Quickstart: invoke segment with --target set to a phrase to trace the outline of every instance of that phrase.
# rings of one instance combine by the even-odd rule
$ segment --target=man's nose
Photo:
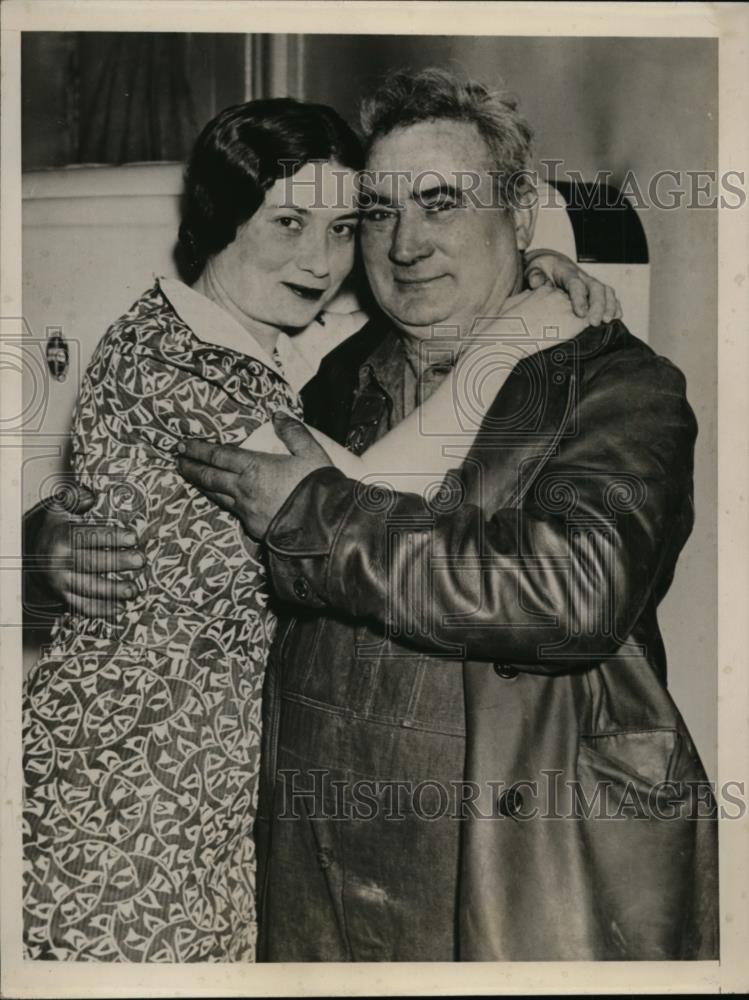
[[[419,211],[405,211],[400,213],[393,234],[389,255],[391,262],[403,266],[411,265],[429,256],[434,250],[428,230],[428,224]]]

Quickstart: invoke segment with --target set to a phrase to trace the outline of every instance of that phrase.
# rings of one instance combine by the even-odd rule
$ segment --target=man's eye
[[[424,209],[428,212],[435,213],[445,212],[457,208],[458,205],[455,199],[451,197],[447,197],[424,202],[423,205]]]
[[[382,223],[394,220],[396,215],[396,213],[390,210],[380,208],[378,209],[367,209],[363,214],[363,219],[369,223]]]
[[[278,217],[275,221],[278,225],[290,231],[299,232],[302,228],[302,224],[300,220],[294,217]]]

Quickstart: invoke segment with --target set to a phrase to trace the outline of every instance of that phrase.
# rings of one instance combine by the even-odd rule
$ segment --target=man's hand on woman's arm
[[[143,556],[135,547],[137,540],[132,531],[116,524],[96,525],[87,521],[83,515],[92,508],[95,496],[83,486],[78,486],[74,497],[61,504],[39,504],[26,514],[24,520],[24,554],[26,575],[31,577],[26,599],[36,604],[63,605],[73,612],[89,617],[110,617],[124,610],[125,602],[136,594],[132,578],[144,564]],[[125,574],[128,579],[118,580],[109,578],[112,573]]]

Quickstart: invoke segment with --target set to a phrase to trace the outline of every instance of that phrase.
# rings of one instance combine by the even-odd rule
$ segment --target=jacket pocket
[[[679,744],[679,734],[674,728],[581,735],[579,742],[578,768],[612,780],[630,781],[640,785],[651,786],[670,780]]]
[[[595,917],[596,959],[667,961],[717,957],[715,820],[696,823],[694,789],[680,780],[685,739],[676,729],[661,729],[584,735],[579,738],[577,777],[588,804],[595,803],[597,807],[587,809],[580,827],[584,857],[589,872]]]

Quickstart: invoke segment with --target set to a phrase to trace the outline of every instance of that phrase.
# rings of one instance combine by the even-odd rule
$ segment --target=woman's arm
[[[400,492],[421,492],[434,486],[434,476],[443,476],[458,465],[471,446],[489,408],[518,363],[528,356],[572,338],[588,326],[587,321],[576,315],[566,294],[545,285],[536,290],[523,292],[508,300],[500,318],[478,332],[460,353],[452,370],[431,397],[356,460],[362,462],[363,473],[357,479],[395,477],[388,485]]]
[[[468,435],[457,418],[455,387],[469,387],[459,374],[479,371],[484,379],[479,399],[488,407],[505,382],[511,368],[497,365],[491,354],[496,345],[489,342],[484,365],[480,353],[465,353],[457,369],[422,407],[369,449],[364,456],[357,457],[318,430],[309,428],[334,463],[347,477],[356,479],[396,477],[395,486],[401,491],[421,492],[458,463],[455,452],[470,447],[476,429]],[[135,577],[144,564],[143,556],[125,528],[113,543],[111,529],[102,530],[82,517],[90,502],[71,512],[44,510],[30,526],[28,553],[39,558],[38,572],[52,597],[63,601],[80,613],[94,616],[119,607],[133,593]],[[548,282],[566,291],[575,314],[591,326],[620,316],[622,312],[613,289],[588,275],[566,256],[550,250],[536,250],[525,254],[524,280],[529,289],[536,289]],[[270,423],[264,424],[243,445],[258,451],[287,452]],[[445,456],[443,437],[451,437],[458,446]],[[481,410],[472,405],[472,423],[480,423]],[[126,579],[108,579],[102,574],[105,568]],[[425,436],[424,429],[435,426],[440,430]]]
[[[454,369],[428,401],[358,457],[315,428],[309,428],[337,468],[355,480],[376,479],[382,483],[392,476],[391,486],[399,491],[420,493],[433,487],[435,477],[442,477],[460,462],[460,458],[470,448],[483,417],[517,362],[529,354],[576,335],[586,327],[621,318],[622,311],[614,289],[589,275],[565,255],[552,250],[540,249],[524,254],[524,282],[528,290],[508,299],[502,311],[504,322],[498,327],[482,331],[481,338],[463,349]],[[257,429],[242,446],[251,450],[284,453],[286,448],[276,435],[270,422]],[[555,339],[545,335],[549,327],[559,330]],[[498,350],[504,356],[502,365],[497,363]],[[563,290],[552,294],[554,288]]]
[[[545,285],[535,290],[523,292],[509,299],[500,319],[474,336],[460,352],[453,368],[442,384],[425,403],[360,456],[356,456],[313,427],[310,431],[325,450],[333,464],[351,479],[376,481],[400,492],[423,493],[434,488],[434,482],[459,464],[471,446],[488,409],[516,365],[526,357],[577,335],[588,325],[587,320],[576,315],[566,294]],[[275,436],[271,425],[264,425],[242,445],[251,450],[285,452],[285,447]]]
[[[594,278],[563,253],[547,249],[537,249],[524,252],[524,286],[528,289],[535,289],[548,282],[565,291],[569,296],[575,315],[587,319],[588,326],[596,326],[622,317],[622,309],[614,289]]]

